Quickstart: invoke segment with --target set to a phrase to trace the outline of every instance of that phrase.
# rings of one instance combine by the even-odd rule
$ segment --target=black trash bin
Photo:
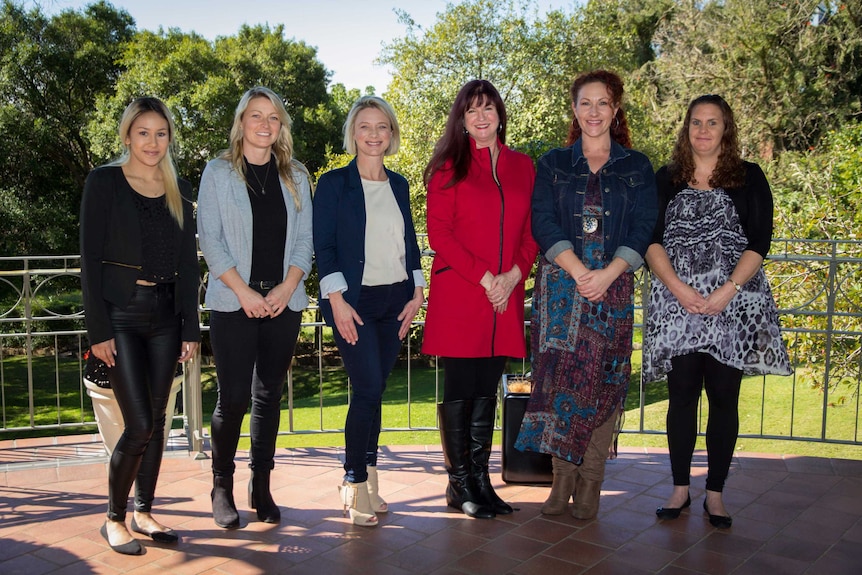
[[[502,478],[505,483],[522,484],[551,484],[553,480],[552,463],[552,455],[530,452],[522,452],[514,447],[530,394],[526,393],[509,392],[507,382],[507,376],[503,375],[502,469]]]

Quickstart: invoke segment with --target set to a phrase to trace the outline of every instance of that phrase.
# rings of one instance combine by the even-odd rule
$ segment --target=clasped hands
[[[522,275],[520,269],[515,265],[511,270],[494,276],[487,270],[480,283],[485,290],[486,295],[495,312],[501,314],[506,311],[509,299],[513,291],[521,279]]]
[[[268,292],[265,296],[251,288],[245,289],[239,297],[241,306],[243,310],[249,318],[253,318],[276,317],[287,309],[287,305],[294,290],[290,288],[287,282],[282,282],[277,285]]]
[[[714,316],[719,314],[724,311],[730,301],[736,293],[731,283],[727,283],[712,291],[709,295],[705,297],[693,287],[687,284],[683,284],[677,289],[677,293],[673,294],[688,313]]]

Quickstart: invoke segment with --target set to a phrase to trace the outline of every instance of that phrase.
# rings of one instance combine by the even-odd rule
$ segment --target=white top
[[[364,194],[366,211],[365,244],[365,261],[362,280],[364,286],[389,285],[407,280],[404,218],[398,205],[389,181],[376,181],[361,179]]]

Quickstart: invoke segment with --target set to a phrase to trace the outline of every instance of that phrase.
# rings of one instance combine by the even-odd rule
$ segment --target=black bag
[[[86,362],[84,372],[84,377],[96,385],[101,388],[110,388],[111,386],[108,374],[108,368],[104,361],[95,356],[89,348],[84,355]]]

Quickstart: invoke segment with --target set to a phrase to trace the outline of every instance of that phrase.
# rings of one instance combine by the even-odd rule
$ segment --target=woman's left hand
[[[414,297],[406,303],[402,311],[397,317],[401,324],[398,334],[400,339],[404,339],[409,331],[412,322],[425,300],[424,295],[424,289],[420,287],[416,287],[414,291]]]
[[[521,279],[521,273],[519,268],[515,266],[510,271],[499,274],[493,278],[490,289],[486,289],[486,294],[496,313],[502,313],[506,310],[509,298]]]
[[[288,303],[295,290],[295,287],[291,287],[287,282],[281,282],[269,291],[265,297],[265,299],[272,309],[273,311],[269,316],[273,318],[279,316],[288,307]]]
[[[199,342],[188,342],[184,341],[181,345],[181,353],[179,357],[179,362],[185,362],[192,358],[195,354],[199,346]]]
[[[577,279],[577,289],[579,294],[594,303],[603,301],[608,288],[616,277],[608,268],[591,270]]]
[[[706,297],[700,313],[707,315],[714,316],[719,314],[725,310],[729,302],[737,293],[731,282],[727,282],[712,292]]]

